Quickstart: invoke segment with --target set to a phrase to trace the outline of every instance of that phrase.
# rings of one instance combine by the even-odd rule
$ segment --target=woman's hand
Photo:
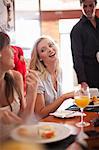
[[[10,124],[18,124],[22,123],[22,119],[18,116],[12,112],[8,110],[0,110],[0,121],[1,123]]]
[[[74,98],[74,91],[70,92],[65,94],[66,98],[64,99]]]
[[[38,81],[40,80],[38,75],[37,71],[36,71],[29,69],[26,77],[27,93],[29,92],[31,95],[31,91],[33,94],[33,91],[36,91],[38,86]]]
[[[40,79],[39,80],[38,72],[33,70],[28,70],[28,72],[26,78],[26,106],[25,110],[21,115],[21,117],[25,120],[29,118],[30,116],[34,114],[34,109],[36,100],[37,94],[38,83]]]

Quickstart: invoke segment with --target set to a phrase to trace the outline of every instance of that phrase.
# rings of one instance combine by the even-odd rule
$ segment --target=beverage
[[[89,104],[90,100],[91,99],[87,96],[77,96],[79,97],[75,97],[75,101],[76,105],[80,108],[84,108]]]
[[[76,125],[79,127],[83,127],[91,125],[90,124],[89,122],[84,122],[83,119],[83,110],[87,105],[88,107],[88,105],[90,102],[90,98],[89,87],[88,87],[85,89],[80,86],[82,85],[78,85],[75,89],[74,94],[75,104],[80,108],[82,116],[81,114],[81,122],[76,123]]]

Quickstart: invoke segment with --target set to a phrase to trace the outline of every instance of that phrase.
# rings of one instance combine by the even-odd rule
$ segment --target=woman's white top
[[[14,127],[14,124],[5,124],[1,122],[0,123],[0,141],[5,140],[7,137],[8,139],[9,134]],[[12,107],[12,111],[16,114],[18,114],[20,109],[20,101],[18,97],[18,95],[15,91],[14,94],[14,96],[15,98],[11,105]],[[6,106],[4,107],[0,107],[0,110],[11,110],[10,107],[11,106]]]
[[[44,79],[40,81],[38,88],[38,93],[43,94],[44,94],[45,101],[45,105],[47,105],[51,103],[57,99],[58,97],[62,95],[62,75],[61,71],[58,75],[57,80],[57,90],[55,90],[55,89],[52,82],[51,76],[52,75],[48,74],[47,79],[44,80]]]

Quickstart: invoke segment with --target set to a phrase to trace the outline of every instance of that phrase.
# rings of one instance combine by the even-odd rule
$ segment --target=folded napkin
[[[67,109],[73,105],[74,103],[74,99],[70,98],[68,99],[67,99],[61,104],[57,110],[59,111]]]
[[[82,113],[78,111],[74,111],[66,110],[59,110],[61,111],[58,110],[53,113],[48,114],[51,115],[52,115],[56,117],[63,118],[69,118],[77,116],[81,116]],[[87,116],[85,115],[87,114],[83,113],[84,116]]]

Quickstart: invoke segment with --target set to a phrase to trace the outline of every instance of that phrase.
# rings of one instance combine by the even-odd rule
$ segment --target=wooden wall
[[[59,20],[62,19],[67,19],[80,18],[81,14],[82,16],[82,11],[80,10],[65,10],[67,11],[63,10],[65,11],[43,11],[40,13],[41,19],[41,34],[49,35],[55,39],[58,44],[59,44]],[[96,13],[99,18],[99,8],[96,12]]]

